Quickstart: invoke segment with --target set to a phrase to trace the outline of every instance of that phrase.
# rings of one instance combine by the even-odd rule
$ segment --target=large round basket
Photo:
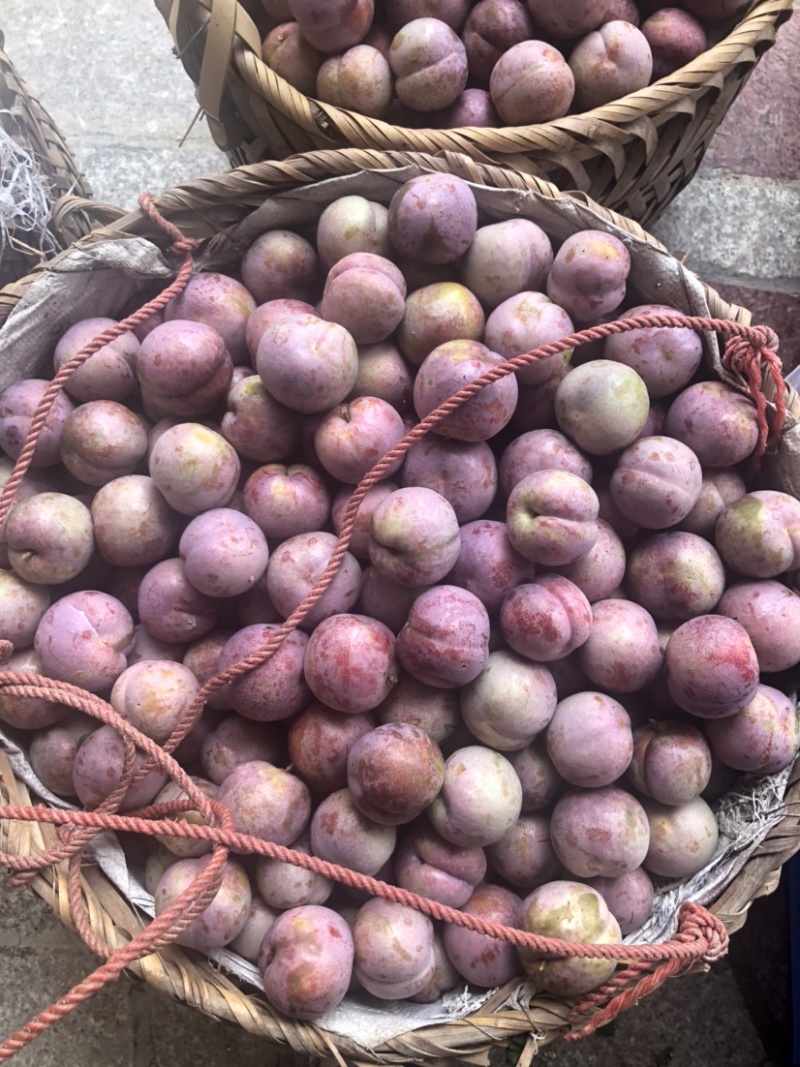
[[[15,145],[28,171],[28,180],[41,197],[42,217],[35,216],[26,208],[24,226],[11,214],[8,218],[4,244],[0,248],[0,284],[20,278],[38,262],[65,248],[73,239],[88,232],[91,227],[89,216],[83,211],[73,211],[68,227],[59,232],[52,226],[52,218],[47,212],[58,199],[68,194],[89,199],[93,192],[53,120],[24,81],[3,49],[4,41],[0,31],[0,130],[9,145]],[[4,173],[4,182],[13,189],[13,175]]]
[[[212,269],[235,263],[253,235],[247,224],[265,205],[312,228],[325,203],[378,179],[390,190],[415,174],[435,169],[458,173],[473,183],[477,196],[506,190],[505,213],[524,215],[534,201],[562,235],[589,225],[614,232],[629,244],[634,261],[643,254],[676,263],[667,251],[636,224],[586,200],[567,197],[541,179],[496,167],[486,167],[466,158],[347,151],[315,153],[287,162],[257,164],[178,186],[155,200],[158,210],[186,235],[201,241],[198,262]],[[287,1051],[363,1064],[424,1064],[448,1060],[488,1065],[490,1054],[516,1038],[527,1064],[540,1047],[563,1036],[570,1028],[571,1003],[537,991],[518,980],[493,993],[476,1013],[402,1032],[371,1047],[313,1024],[286,1019],[256,991],[242,988],[199,953],[172,946],[131,966],[130,971],[169,996],[176,997],[212,1017],[231,1021]],[[135,211],[87,235],[53,261],[3,291],[0,300],[0,343],[17,323],[30,318],[33,291],[60,276],[71,257],[81,257],[87,299],[96,302],[91,286],[120,260],[126,242],[140,251],[149,241],[164,254],[171,243],[146,215]],[[800,847],[800,819],[791,812],[800,798],[800,766],[781,784],[774,824],[759,845],[736,860],[710,907],[731,933],[744,924],[751,901],[776,889],[782,864]],[[145,919],[96,865],[85,867],[82,881],[93,931],[112,947],[120,947],[145,926]],[[56,843],[56,827],[15,822],[0,824],[0,850],[31,857]],[[698,294],[704,314],[748,324],[751,316],[745,309],[728,304],[677,263],[678,276],[688,283],[684,311],[697,313],[690,290]],[[42,871],[31,884],[67,926],[72,926],[64,864]],[[18,806],[37,802],[0,745],[0,802]],[[65,324],[63,316],[83,317],[81,307],[62,312],[57,304],[48,304],[54,318],[37,331],[43,352]],[[95,314],[115,314],[130,298],[129,278],[105,291],[104,304]],[[109,241],[117,244],[111,261],[103,259],[101,251]]]
[[[352,147],[435,153],[443,150],[464,153],[483,163],[496,163],[546,179],[562,190],[582,190],[599,203],[645,224],[654,221],[694,175],[714,133],[764,51],[774,42],[777,29],[791,14],[793,0],[765,0],[752,4],[736,26],[699,58],[647,88],[592,111],[537,125],[499,128],[418,129],[395,126],[306,97],[268,67],[260,58],[265,16],[259,0],[155,0],[170,28],[179,58],[197,87],[197,97],[219,146],[230,154],[233,165],[288,156],[317,149]]]

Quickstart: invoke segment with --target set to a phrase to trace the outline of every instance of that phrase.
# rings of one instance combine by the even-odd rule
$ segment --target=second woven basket
[[[774,43],[777,28],[791,16],[792,0],[761,0],[752,4],[728,34],[697,59],[646,88],[591,111],[537,125],[499,128],[419,129],[396,126],[306,97],[268,67],[260,56],[266,18],[259,0],[154,0],[168,24],[181,62],[197,87],[197,97],[219,146],[228,152],[234,165],[284,157],[316,149],[355,148],[432,153],[447,151],[465,154],[480,162],[498,164],[546,179],[560,189],[585,191],[596,202],[646,224],[654,221],[694,175],[716,130],[765,50]]]

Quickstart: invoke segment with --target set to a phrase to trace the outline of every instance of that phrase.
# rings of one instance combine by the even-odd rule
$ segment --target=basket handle
[[[69,194],[59,198],[53,205],[51,225],[62,244],[66,248],[78,239],[95,230],[116,221],[127,213],[124,210],[108,203],[101,203],[85,197]]]

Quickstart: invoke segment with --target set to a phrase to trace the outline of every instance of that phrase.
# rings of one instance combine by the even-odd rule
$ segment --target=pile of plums
[[[746,0],[452,0],[261,0],[269,21],[262,44],[263,61],[297,90],[321,101],[402,126],[439,128],[516,126],[542,123],[601,106],[642,89],[687,64],[709,48],[709,34],[733,20],[748,6]]]
[[[656,885],[690,876],[709,864],[719,840],[711,805],[744,772],[770,774],[790,765],[798,750],[798,711],[778,683],[800,660],[800,600],[787,582],[800,563],[800,500],[748,481],[759,425],[754,402],[705,370],[702,336],[687,327],[643,327],[535,361],[490,383],[395,459],[359,505],[349,546],[330,585],[269,659],[217,689],[175,754],[203,791],[228,807],[238,830],[403,887],[488,920],[571,940],[616,943],[648,919]],[[133,726],[160,744],[169,737],[207,680],[258,651],[306,597],[329,562],[356,486],[414,425],[466,385],[507,359],[621,316],[679,313],[663,305],[630,306],[636,272],[627,243],[605,230],[580,230],[558,243],[531,220],[481,218],[471,186],[450,174],[425,173],[399,186],[389,205],[348,194],[330,202],[306,232],[272,229],[255,239],[234,274],[198,273],[162,313],[93,354],[69,380],[49,416],[5,527],[0,585],[0,635],[16,647],[7,669],[44,674],[101,695]],[[383,1000],[431,1000],[464,982],[490,989],[521,975],[559,996],[582,993],[608,978],[614,962],[545,959],[381,898],[369,899],[299,867],[253,857],[228,861],[222,889],[180,943],[207,952],[226,945],[258,965],[269,1001],[292,1018],[316,1019],[356,988]],[[114,790],[124,769],[118,732],[48,700],[3,695],[0,719],[26,743],[36,775],[51,791],[92,809]],[[206,842],[163,839],[149,850],[145,875],[159,911],[209,862]],[[0,393],[0,437],[7,480],[47,382],[27,378]],[[154,770],[127,795],[121,810],[178,798],[180,789]],[[72,324],[54,348],[58,368],[114,320],[88,319]]]

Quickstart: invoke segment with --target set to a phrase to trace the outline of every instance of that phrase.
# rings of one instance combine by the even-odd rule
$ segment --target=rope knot
[[[14,652],[14,647],[12,642],[3,638],[0,642],[0,665],[7,663],[13,654]]]
[[[685,941],[693,941],[699,945],[705,944],[706,948],[701,958],[704,962],[712,963],[727,955],[729,944],[729,935],[723,923],[714,915],[702,907],[691,902],[684,902],[679,912],[679,926],[678,937]]]
[[[767,326],[760,325],[751,328],[748,336],[735,335],[730,337],[726,344],[723,359],[723,365],[730,370],[747,378],[753,364],[762,362],[769,365],[773,360],[778,358],[779,339],[774,330]]]
[[[184,235],[177,226],[167,220],[158,210],[155,205],[155,198],[152,193],[144,192],[139,197],[139,205],[143,212],[173,240],[169,250],[174,254],[189,255],[193,254],[199,246],[199,242],[195,239]]]
[[[753,471],[757,471],[763,456],[767,450],[776,446],[781,436],[786,416],[786,385],[783,379],[781,362],[778,355],[779,341],[776,333],[767,326],[749,327],[746,332],[734,334],[727,340],[722,361],[724,367],[737,376],[746,384],[756,409],[759,432],[758,442],[752,456],[751,464]],[[773,383],[773,408],[768,410],[764,387],[764,370]]]

